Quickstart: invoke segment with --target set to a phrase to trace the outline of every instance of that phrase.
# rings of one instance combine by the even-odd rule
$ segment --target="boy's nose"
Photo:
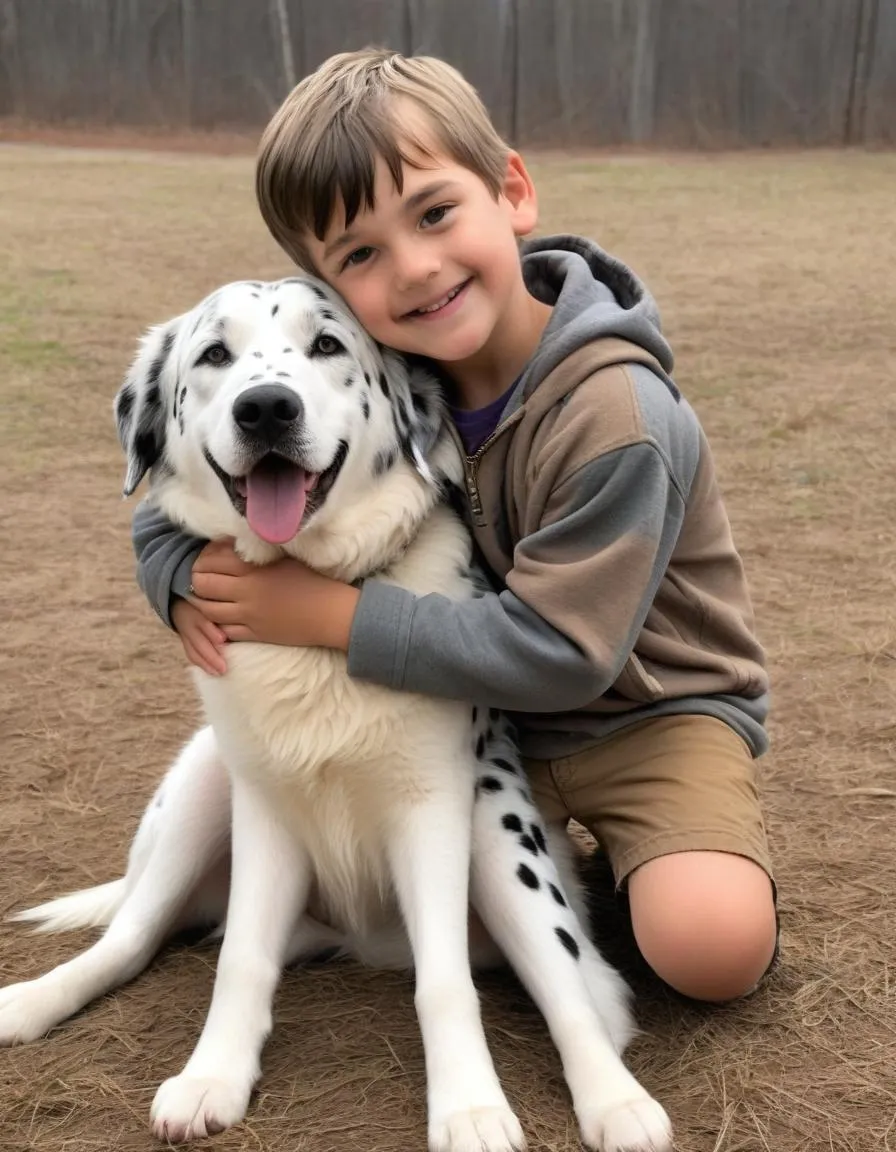
[[[441,265],[438,255],[430,245],[412,242],[396,247],[393,256],[395,275],[399,287],[405,289],[419,285],[438,273]]]

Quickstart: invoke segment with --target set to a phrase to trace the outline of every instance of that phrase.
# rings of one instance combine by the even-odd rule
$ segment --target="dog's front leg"
[[[244,1118],[253,1085],[259,1076],[261,1051],[272,1024],[271,1006],[295,922],[306,904],[311,878],[311,865],[307,853],[282,819],[273,799],[253,783],[233,779],[233,835],[231,888],[224,936],[209,1015],[197,1046],[181,1074],[160,1085],[150,1115],[154,1134],[159,1138],[178,1143],[224,1130]]]
[[[438,795],[404,810],[392,830],[390,856],[393,879],[412,947],[416,978],[415,1003],[423,1040],[427,1080],[429,1152],[508,1152],[525,1147],[523,1132],[505,1097],[492,1064],[481,1022],[478,998],[471,976],[468,946],[468,891],[471,807],[470,795]],[[447,776],[458,775],[454,766],[444,769]]]

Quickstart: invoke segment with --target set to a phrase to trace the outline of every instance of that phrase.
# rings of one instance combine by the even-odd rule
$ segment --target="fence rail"
[[[896,143],[896,0],[325,0],[21,0],[0,0],[0,113],[37,121],[203,128],[262,127],[294,82],[335,51],[377,43],[408,53],[434,53],[456,64],[479,89],[501,131],[514,143],[559,146],[636,144],[669,147],[872,144]]]

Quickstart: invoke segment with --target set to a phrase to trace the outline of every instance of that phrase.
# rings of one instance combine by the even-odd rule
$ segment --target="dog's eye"
[[[197,365],[205,364],[215,367],[220,367],[229,365],[232,361],[231,355],[226,346],[222,342],[217,342],[206,348],[197,361]]]
[[[332,336],[321,332],[315,339],[311,348],[311,355],[330,356],[337,354],[344,351],[344,347],[339,340]]]

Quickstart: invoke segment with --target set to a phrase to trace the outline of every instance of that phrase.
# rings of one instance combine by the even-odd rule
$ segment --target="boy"
[[[332,647],[346,652],[350,674],[401,689],[488,702],[515,712],[534,793],[548,821],[579,820],[605,848],[619,886],[627,888],[635,938],[649,965],[671,986],[693,998],[722,1002],[752,991],[772,961],[776,943],[774,892],[752,761],[766,749],[767,681],[745,582],[701,427],[669,376],[672,362],[651,297],[631,272],[583,238],[561,237],[518,245],[537,225],[537,197],[523,160],[499,138],[474,90],[444,62],[368,50],[334,56],[294,89],[262,136],[257,169],[258,202],[271,232],[293,259],[337,289],[375,340],[409,355],[426,357],[441,376],[465,453],[469,520],[497,590],[464,605],[371,583],[358,589],[325,578],[288,559],[259,570],[238,560],[228,541],[194,541],[141,505],[133,527],[141,584],[162,618],[178,630],[190,661],[215,674],[227,670],[220,646],[239,640]]]

